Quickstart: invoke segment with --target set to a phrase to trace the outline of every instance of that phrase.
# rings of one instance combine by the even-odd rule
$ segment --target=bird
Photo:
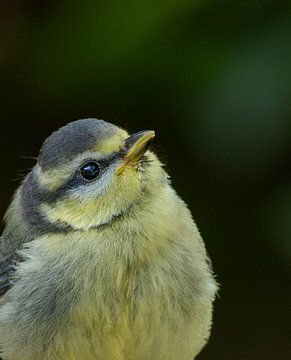
[[[54,132],[44,141],[35,164],[19,186],[4,217],[5,227],[0,239],[0,355],[5,360],[194,360],[208,341],[212,325],[213,304],[218,287],[203,240],[188,207],[173,188],[163,165],[150,147],[155,135],[153,130],[141,131],[131,134],[116,125],[97,119],[90,118],[70,122]]]

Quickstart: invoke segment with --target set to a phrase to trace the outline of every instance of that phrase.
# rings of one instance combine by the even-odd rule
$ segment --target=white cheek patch
[[[97,198],[101,197],[108,191],[111,186],[115,176],[115,170],[118,165],[118,161],[116,164],[112,164],[100,173],[100,175],[93,181],[83,185],[77,187],[70,190],[69,191],[70,196],[77,198],[81,200],[85,200],[89,198]]]

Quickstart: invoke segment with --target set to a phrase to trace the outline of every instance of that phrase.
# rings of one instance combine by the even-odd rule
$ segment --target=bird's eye
[[[84,179],[85,178],[87,180],[92,180],[99,176],[100,170],[100,168],[97,162],[91,161],[87,163],[81,168],[81,173]]]

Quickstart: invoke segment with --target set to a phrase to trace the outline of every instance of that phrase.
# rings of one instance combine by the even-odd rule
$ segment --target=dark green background
[[[70,121],[87,117],[98,117],[122,126],[132,131],[155,128],[157,135],[155,147],[161,158],[167,165],[176,189],[189,205],[205,240],[221,285],[220,297],[216,302],[214,325],[210,343],[200,356],[200,360],[287,360],[291,357],[291,161],[291,1],[228,0],[108,1],[79,0],[55,1],[2,1],[0,5],[0,103],[1,216],[4,212],[19,181],[11,182],[33,165],[33,160],[21,156],[36,156],[43,140],[55,129]]]

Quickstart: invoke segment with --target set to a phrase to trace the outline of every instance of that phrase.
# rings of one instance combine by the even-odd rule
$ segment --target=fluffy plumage
[[[0,291],[6,292],[0,301],[0,346],[4,360],[110,360],[191,360],[200,352],[209,337],[212,315],[212,304],[217,288],[212,272],[207,263],[207,256],[204,244],[188,209],[172,188],[167,175],[155,155],[149,151],[137,163],[129,163],[121,174],[117,175],[116,170],[123,162],[128,134],[115,126],[99,120],[90,119],[71,123],[54,134],[45,143],[38,161],[17,192],[6,216],[6,227],[1,238],[0,251]],[[100,167],[100,175],[96,181],[85,182],[80,175],[80,168],[88,159],[97,161]],[[16,261],[14,276],[9,274]],[[71,140],[71,146],[64,144]]]

